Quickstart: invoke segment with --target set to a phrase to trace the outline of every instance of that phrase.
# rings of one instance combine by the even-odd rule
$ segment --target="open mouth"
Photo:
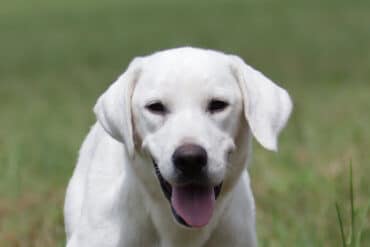
[[[161,174],[157,165],[153,160],[155,171],[160,183],[163,192],[168,201],[170,202],[173,215],[179,223],[187,227],[194,227],[199,228],[208,224],[212,216],[216,200],[220,194],[222,183],[216,186],[207,186],[195,184],[178,185],[172,185],[165,180]]]

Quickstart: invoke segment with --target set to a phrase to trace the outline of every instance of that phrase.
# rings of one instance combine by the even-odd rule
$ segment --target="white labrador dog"
[[[78,163],[68,187],[65,204],[65,224],[67,235],[67,247],[181,247],[256,246],[254,201],[246,168],[250,153],[251,133],[264,148],[271,150],[277,150],[277,137],[290,115],[292,104],[287,92],[276,85],[262,74],[244,63],[239,57],[215,51],[187,47],[161,51],[149,56],[134,59],[125,73],[118,78],[98,100],[94,110],[98,121],[92,128],[81,148]]]

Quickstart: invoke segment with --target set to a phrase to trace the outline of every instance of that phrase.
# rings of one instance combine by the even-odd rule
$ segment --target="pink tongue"
[[[200,227],[205,226],[209,222],[213,212],[215,202],[215,198],[214,191],[213,187],[203,187],[192,185],[188,185],[186,186],[173,186],[172,191],[171,203],[177,214],[189,225],[193,227]]]

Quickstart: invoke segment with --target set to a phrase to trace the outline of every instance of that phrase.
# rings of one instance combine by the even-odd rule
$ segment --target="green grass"
[[[124,69],[133,57],[161,49],[185,45],[190,45],[217,49],[237,54],[278,82],[290,92],[295,104],[294,112],[287,127],[281,136],[279,153],[269,153],[256,144],[251,172],[257,207],[257,223],[260,246],[298,246],[303,247],[338,246],[342,244],[334,202],[338,202],[343,212],[349,212],[347,180],[348,172],[346,164],[352,159],[356,204],[359,209],[367,208],[369,203],[370,91],[370,2],[337,0],[317,1],[270,0],[200,1],[158,1],[78,0],[56,1],[36,0],[32,1],[6,0],[1,3],[0,16],[0,246],[64,246],[62,207],[65,187],[74,167],[78,149],[94,118],[91,110],[98,96]],[[356,215],[363,224],[361,246],[370,246],[370,215],[364,213]],[[347,218],[343,217],[344,228],[351,224]]]
[[[363,232],[363,228],[370,206],[370,199],[368,206],[362,209],[362,214],[358,215],[359,212],[355,205],[355,198],[353,184],[353,177],[352,164],[350,164],[349,177],[349,186],[350,218],[350,223],[347,235],[345,233],[343,221],[344,218],[338,203],[336,203],[336,209],[342,243],[342,247],[361,247],[361,240]],[[360,224],[358,223],[358,219],[360,219]]]

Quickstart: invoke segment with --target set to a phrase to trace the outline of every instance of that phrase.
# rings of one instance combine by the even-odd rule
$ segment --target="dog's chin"
[[[200,184],[190,183],[182,185],[172,185],[163,178],[155,161],[153,159],[153,163],[157,177],[160,183],[161,188],[167,200],[169,201],[173,215],[177,222],[181,225],[190,228],[201,228],[208,224],[213,212],[215,202],[221,191],[222,183],[216,186],[198,185]]]

